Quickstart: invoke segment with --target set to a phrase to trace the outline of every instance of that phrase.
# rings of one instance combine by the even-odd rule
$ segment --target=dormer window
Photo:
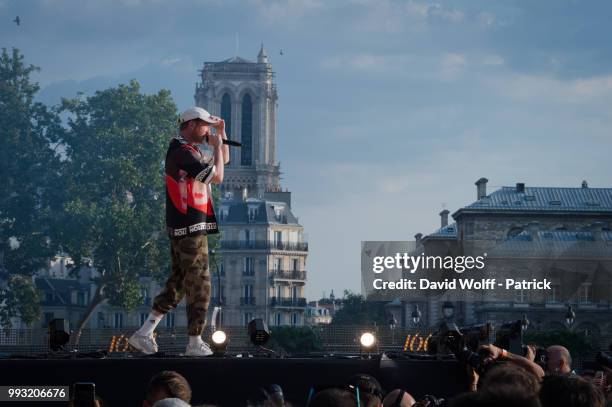
[[[223,221],[226,219],[227,219],[229,212],[229,208],[226,206],[222,206],[220,212],[220,220]]]
[[[258,215],[258,208],[255,206],[250,206],[248,209],[248,217],[250,222],[255,221]]]

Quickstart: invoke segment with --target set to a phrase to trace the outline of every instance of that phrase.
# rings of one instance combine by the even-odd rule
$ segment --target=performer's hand
[[[210,116],[218,122],[213,125],[213,126],[216,130],[216,132],[221,134],[222,138],[226,138],[227,137],[225,133],[225,123],[223,119],[215,116]]]

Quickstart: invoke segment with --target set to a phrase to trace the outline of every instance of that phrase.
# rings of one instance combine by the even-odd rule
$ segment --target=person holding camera
[[[165,160],[166,198],[166,222],[171,248],[172,272],[161,292],[154,299],[151,312],[141,328],[129,338],[129,345],[146,354],[157,353],[158,349],[153,332],[165,314],[176,308],[181,299],[186,296],[189,340],[185,356],[206,356],[212,354],[210,347],[202,340],[201,335],[205,326],[211,291],[211,283],[208,262],[208,244],[207,235],[218,233],[218,227],[212,202],[211,183],[219,184],[223,181],[225,164],[229,162],[229,149],[222,141],[227,138],[225,131],[225,124],[223,120],[210,114],[200,107],[192,107],[179,116],[180,136],[171,140]],[[197,145],[208,143],[213,151],[212,157],[204,155]]]

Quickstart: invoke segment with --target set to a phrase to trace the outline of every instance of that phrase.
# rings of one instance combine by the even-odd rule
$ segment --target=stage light
[[[363,348],[368,349],[372,348],[375,344],[376,343],[376,339],[374,335],[370,332],[366,332],[361,335],[360,339],[360,343]]]
[[[211,345],[214,355],[220,356],[225,354],[227,348],[228,342],[228,338],[225,332],[221,330],[216,330],[212,335],[211,340]]]
[[[250,340],[254,345],[258,346],[262,346],[268,341],[270,337],[270,333],[268,329],[267,325],[263,319],[258,318],[252,320],[248,325],[248,333]]]
[[[69,326],[69,322],[64,319],[54,319],[50,321],[48,328],[49,330],[49,346],[51,350],[56,351],[64,350],[64,346],[68,343],[70,339]]]

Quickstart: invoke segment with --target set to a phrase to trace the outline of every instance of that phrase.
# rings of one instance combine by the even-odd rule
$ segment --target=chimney
[[[584,189],[588,188],[588,184],[586,180],[583,180],[581,185],[583,189]]]
[[[590,229],[593,235],[593,239],[596,241],[601,241],[602,239],[602,235],[603,223],[601,222],[594,222],[594,223],[590,225]]]
[[[475,184],[477,187],[477,200],[479,200],[485,197],[486,197],[486,185],[488,181],[489,180],[483,177],[476,181]]]
[[[423,236],[422,233],[418,233],[414,236],[415,238],[415,240],[417,245],[420,244],[422,237]]]
[[[448,219],[449,211],[446,209],[445,209],[439,213],[439,214],[441,218],[441,226],[442,228],[447,226],[448,224]]]
[[[539,233],[538,235],[539,227],[539,222],[535,221],[534,221],[527,223],[527,229],[533,241],[539,240]]]
[[[525,193],[525,184],[523,183],[516,183],[516,192],[519,193]]]

